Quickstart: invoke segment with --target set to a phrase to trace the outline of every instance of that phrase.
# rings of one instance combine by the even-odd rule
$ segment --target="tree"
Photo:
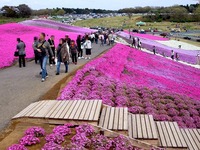
[[[170,17],[172,18],[169,20],[176,22],[183,22],[187,21],[188,13],[187,9],[183,7],[178,6],[175,6],[170,8],[171,10]]]
[[[18,12],[16,11],[14,7],[6,6],[2,7],[2,9],[3,13],[4,11],[3,15],[7,17],[17,17],[18,16]]]
[[[65,14],[65,10],[61,9],[59,11],[58,9],[57,15],[64,16]]]
[[[17,7],[19,10],[19,16],[23,18],[26,18],[27,16],[27,18],[31,16],[32,12],[31,8],[27,5],[26,4],[22,4]]]
[[[194,15],[195,21],[200,21],[200,5],[199,5],[194,12]]]

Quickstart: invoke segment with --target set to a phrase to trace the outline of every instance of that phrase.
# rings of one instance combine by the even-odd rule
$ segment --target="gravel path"
[[[66,74],[61,72],[60,76],[55,76],[55,72],[56,68],[55,66],[51,68],[47,67],[48,69],[49,77],[46,82],[42,83],[39,74],[40,69],[39,65],[36,65],[33,61],[27,63],[27,67],[25,68],[20,68],[19,69],[18,64],[12,67],[0,70],[0,130],[1,130],[7,126],[12,117],[18,113],[30,104],[39,100],[39,98],[43,95],[50,89],[58,82],[63,78],[67,75]],[[107,46],[101,47],[97,44],[93,45],[92,54],[92,58],[96,57],[97,56],[106,50],[111,48]],[[72,64],[69,66],[69,72],[73,71],[82,65],[87,63],[89,61],[87,60],[79,60],[77,66],[76,66]],[[64,71],[64,67],[62,64],[61,69],[61,71],[65,72]]]
[[[190,44],[180,41],[172,40],[168,40],[170,41],[156,41],[164,45],[174,48],[179,48],[179,45],[181,45],[181,49],[186,50],[200,50],[200,47]]]

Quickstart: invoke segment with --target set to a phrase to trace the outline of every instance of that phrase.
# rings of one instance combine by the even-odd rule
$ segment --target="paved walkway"
[[[39,74],[40,69],[39,65],[34,64],[33,60],[32,62],[27,62],[27,67],[25,68],[20,68],[16,65],[12,67],[1,70],[0,71],[0,132],[7,125],[12,117],[18,113],[23,109],[29,105],[29,104],[39,100],[39,98],[43,95],[50,89],[58,82],[63,78],[67,75],[64,73],[64,68],[63,64],[61,67],[62,71],[59,76],[55,76],[55,72],[56,68],[55,66],[51,68],[49,66],[48,68],[49,78],[43,84],[41,81]],[[111,48],[107,46],[101,47],[98,45],[94,44],[93,46],[92,53],[92,58],[96,57],[97,56],[106,50]],[[69,66],[69,72],[73,71],[82,65],[86,64],[89,60],[79,60],[77,66],[76,66],[72,64]]]

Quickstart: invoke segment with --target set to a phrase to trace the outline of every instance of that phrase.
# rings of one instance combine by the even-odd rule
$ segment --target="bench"
[[[43,119],[48,120],[53,123],[54,122],[59,124],[59,120],[72,120],[87,121],[96,122],[96,124],[97,124],[102,106],[102,101],[100,100],[70,100],[62,101],[52,100],[48,100],[46,101],[42,101],[31,104],[23,110],[20,113],[13,117],[13,119],[24,118],[28,118]]]
[[[111,130],[124,131],[128,130],[128,110],[129,109],[120,107],[114,108],[116,107],[111,107],[107,106],[109,107],[104,107],[102,110],[101,116],[100,117],[99,126],[103,128]]]
[[[147,142],[153,145],[158,145],[158,138],[156,126],[155,122],[152,115],[137,114],[133,114],[129,113],[129,117],[128,122],[129,122],[128,129],[128,133],[129,137]]]
[[[200,129],[181,129],[181,131],[185,140],[189,150],[200,150]]]
[[[179,127],[177,123],[175,122],[167,122],[165,121],[159,122],[160,121],[156,122],[157,127],[158,131],[159,139],[159,146],[164,148],[171,149],[187,149],[187,146],[183,136]]]

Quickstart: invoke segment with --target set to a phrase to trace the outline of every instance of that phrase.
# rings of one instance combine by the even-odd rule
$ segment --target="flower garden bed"
[[[118,44],[103,56],[92,61],[86,65],[83,69],[79,70],[70,83],[62,90],[61,94],[58,98],[58,100],[62,100],[79,99],[83,100],[88,99],[102,99],[104,104],[116,107],[127,107],[131,113],[138,114],[152,114],[155,120],[162,121],[177,121],[180,127],[200,128],[200,85],[196,83],[200,80],[200,71],[196,69],[159,57],[142,52],[120,44]]]
[[[89,33],[94,32],[98,31],[97,30],[93,30],[93,29],[86,28],[75,26],[68,25],[63,23],[50,20],[44,19],[40,19],[36,20],[29,20],[21,22],[21,24],[35,26],[43,27],[47,28],[51,28],[65,31],[70,32],[75,32],[81,34]]]
[[[85,149],[106,150],[122,150],[120,149],[129,150],[140,150],[146,147],[151,147],[151,146],[144,143],[138,143],[140,148],[134,146],[133,141],[126,137],[118,134],[112,134],[112,136],[103,135],[105,134],[100,129],[87,124],[83,124],[78,126],[70,124],[61,125],[59,126],[40,124],[36,126],[32,123],[25,123],[27,124],[18,123],[15,128],[15,130],[6,137],[1,144],[0,148],[10,150],[81,150]],[[152,148],[152,150],[159,150],[159,148]]]
[[[170,40],[168,38],[164,38],[160,36],[153,35],[149,34],[143,34],[130,32],[130,35],[135,37],[147,39],[152,40],[166,41]],[[124,32],[128,34],[129,34],[129,31],[125,30]]]
[[[0,68],[7,67],[12,65],[15,59],[14,54],[15,49],[16,51],[16,47],[17,43],[16,38],[20,38],[25,42],[26,46],[26,52],[27,58],[33,58],[34,56],[33,48],[32,47],[33,41],[33,37],[35,36],[39,36],[40,33],[43,32],[47,34],[49,36],[45,37],[49,39],[50,35],[55,35],[56,38],[55,43],[57,46],[59,38],[65,37],[65,36],[67,33],[70,37],[71,38],[75,40],[77,38],[78,34],[79,33],[68,32],[60,31],[52,29],[29,26],[22,25],[22,24],[11,23],[9,24],[0,25],[0,31],[1,35],[0,40],[1,40],[0,45],[0,53],[1,51],[0,60]]]
[[[150,51],[154,50],[153,49],[153,46],[157,47],[156,48],[156,52],[167,57],[170,57],[171,55],[171,50],[174,50],[174,52],[179,54],[179,58],[180,60],[191,64],[195,64],[197,63],[197,59],[196,57],[199,50],[198,49],[196,50],[186,50],[175,48],[173,48],[169,46],[164,45],[156,41],[149,39],[141,37],[139,37],[142,44],[142,47]],[[133,41],[129,39],[129,34],[124,32],[119,32],[118,35],[122,37],[131,42]]]

